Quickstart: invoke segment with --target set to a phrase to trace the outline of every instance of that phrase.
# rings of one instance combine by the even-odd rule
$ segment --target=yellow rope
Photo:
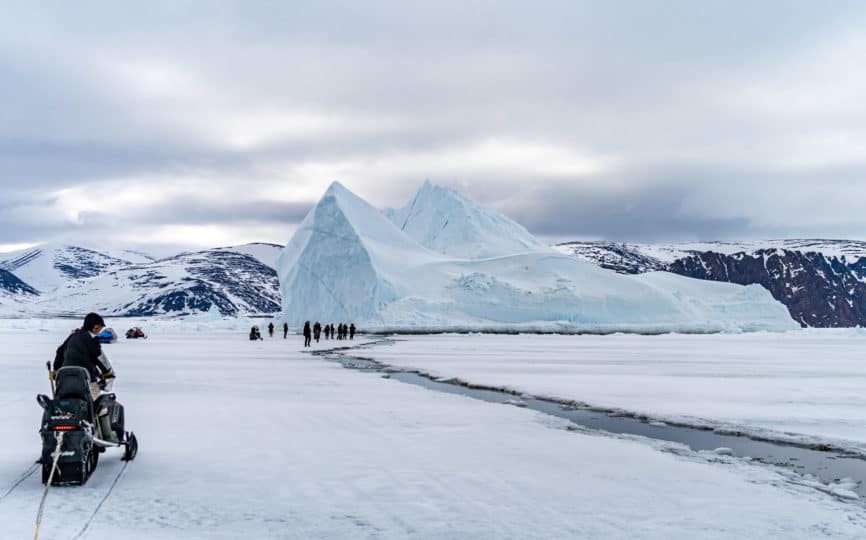
[[[52,455],[53,461],[51,469],[40,504],[35,527],[34,540],[38,540],[42,517],[47,497],[48,491],[51,485],[55,471],[57,467],[57,463],[62,452],[62,444],[65,432],[61,431],[54,434],[57,442],[55,450]]]

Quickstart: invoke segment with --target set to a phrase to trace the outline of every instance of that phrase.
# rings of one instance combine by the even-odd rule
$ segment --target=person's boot
[[[109,442],[116,443],[120,442],[117,437],[113,430],[111,429],[109,416],[107,409],[102,409],[104,410],[100,411],[99,420],[100,429],[102,434],[102,439]]]

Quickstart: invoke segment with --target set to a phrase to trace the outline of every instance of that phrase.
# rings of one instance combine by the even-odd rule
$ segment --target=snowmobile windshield
[[[106,354],[103,350],[98,358],[106,368],[113,371],[113,368],[108,358],[107,354]]]

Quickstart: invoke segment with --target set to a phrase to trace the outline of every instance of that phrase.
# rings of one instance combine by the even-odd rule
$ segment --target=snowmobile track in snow
[[[121,478],[125,472],[130,461],[125,461],[113,480],[108,489],[100,499],[94,510],[89,516],[86,521],[78,531],[70,540],[79,540],[83,538],[103,505],[110,496]],[[34,463],[15,480],[12,484],[0,497],[0,501],[6,498],[10,495],[22,484],[35,473],[40,470],[41,466],[39,463]]]
[[[39,463],[33,463],[25,472],[20,475],[6,491],[0,497],[0,502],[8,496],[28,478],[41,468]]]
[[[96,507],[82,527],[75,535],[70,538],[70,540],[79,540],[84,537],[94,519],[104,504],[111,494],[128,467],[129,461],[125,461],[120,469],[103,497],[99,501]]]

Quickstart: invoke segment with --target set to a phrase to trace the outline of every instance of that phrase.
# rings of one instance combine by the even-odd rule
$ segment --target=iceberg
[[[696,332],[786,330],[798,328],[786,309],[762,287],[703,281],[661,272],[632,276],[621,275],[550,249],[503,215],[484,209],[458,193],[426,183],[407,208],[384,214],[335,181],[301,224],[277,262],[285,321],[300,327],[306,320],[328,322],[354,322],[364,328],[397,331],[442,331],[467,330],[590,332]],[[446,221],[456,229],[443,236],[432,233]]]

